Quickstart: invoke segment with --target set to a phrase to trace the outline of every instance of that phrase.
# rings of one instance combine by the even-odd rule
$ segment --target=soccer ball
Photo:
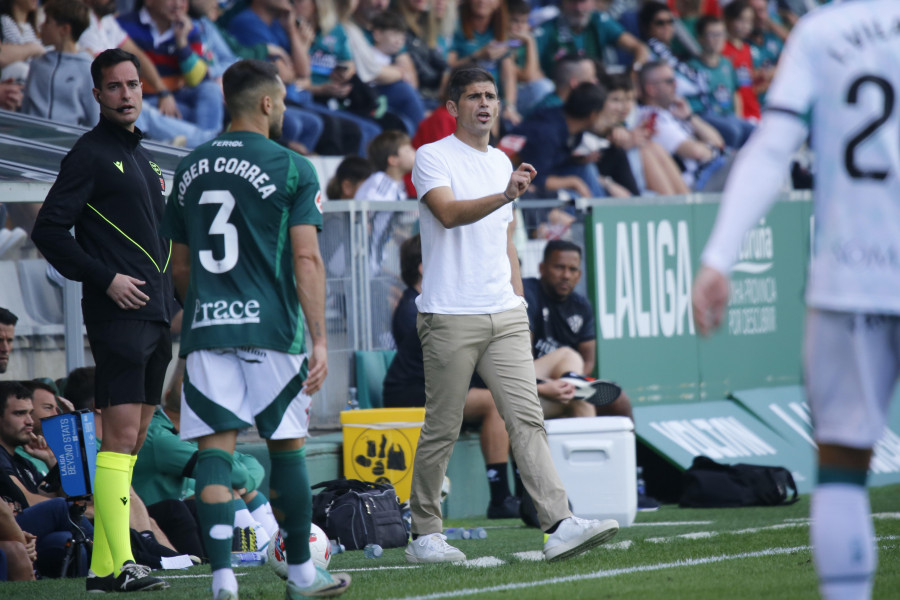
[[[286,555],[284,541],[279,530],[266,546],[267,554],[267,563],[281,579],[287,579],[288,575],[288,568],[286,560]]]
[[[314,564],[326,570],[331,560],[331,552],[329,540],[327,536],[323,530],[315,524],[311,524],[311,528],[309,540],[311,556]]]

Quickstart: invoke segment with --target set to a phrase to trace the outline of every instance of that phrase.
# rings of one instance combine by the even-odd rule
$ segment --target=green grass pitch
[[[405,561],[402,548],[386,550],[381,559],[365,559],[360,550],[334,556],[329,570],[350,572],[354,580],[344,599],[469,598],[504,598],[517,600],[634,598],[675,600],[720,599],[813,599],[818,597],[808,538],[809,499],[807,495],[792,506],[737,509],[682,509],[669,505],[656,512],[640,513],[634,526],[622,530],[609,544],[569,561],[551,564],[533,560],[542,547],[542,534],[514,520],[499,521],[473,520],[447,522],[447,526],[489,526],[486,540],[451,540],[477,565],[448,565],[410,566]],[[898,598],[900,587],[900,484],[870,490],[880,559],[874,594],[877,599]],[[71,600],[94,597],[85,593],[83,579],[0,584],[0,597],[4,600]],[[211,600],[208,565],[186,570],[163,572],[172,588],[140,595],[148,600]],[[238,570],[241,600],[283,599],[284,583],[266,566]]]

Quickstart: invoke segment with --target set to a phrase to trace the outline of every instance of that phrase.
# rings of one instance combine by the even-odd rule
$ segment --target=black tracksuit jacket
[[[49,263],[68,279],[83,282],[82,306],[85,323],[125,319],[157,321],[169,323],[177,307],[169,268],[170,242],[159,235],[158,226],[165,208],[165,183],[161,172],[149,153],[140,145],[142,134],[138,128],[131,132],[101,116],[98,125],[80,138],[62,161],[59,174],[40,210],[31,237]],[[121,310],[105,292],[118,272],[147,282],[138,288],[151,299],[138,310]],[[68,231],[75,226],[75,238]]]

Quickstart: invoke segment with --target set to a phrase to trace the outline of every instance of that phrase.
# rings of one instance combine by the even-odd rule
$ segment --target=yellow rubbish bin
[[[392,483],[401,502],[407,501],[410,495],[413,461],[425,414],[425,408],[378,408],[341,411],[340,416],[343,432],[344,478],[380,483]]]

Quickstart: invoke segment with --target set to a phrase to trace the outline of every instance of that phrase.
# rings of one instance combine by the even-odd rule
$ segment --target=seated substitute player
[[[231,475],[237,430],[254,422],[268,446],[271,460],[271,503],[285,538],[288,568],[286,598],[341,595],[349,586],[350,575],[329,573],[311,561],[309,538],[312,505],[304,448],[312,394],[320,390],[328,371],[324,308],[325,277],[316,234],[322,225],[320,184],[310,161],[272,141],[280,136],[286,91],[274,64],[245,59],[229,67],[223,78],[225,101],[232,120],[230,130],[185,157],[177,169],[163,224],[174,242],[172,256],[175,286],[186,307],[180,354],[186,358],[180,426],[183,439],[198,439],[199,451],[195,470],[198,519],[213,573],[212,589],[215,600],[237,600],[237,581],[230,564],[234,516]],[[306,351],[303,317],[308,321],[312,350]]]
[[[866,482],[873,447],[884,432],[891,398],[900,372],[900,223],[900,142],[897,117],[900,82],[900,38],[894,29],[889,36],[865,35],[888,23],[900,23],[900,3],[888,0],[834,4],[806,14],[794,28],[781,57],[761,124],[740,154],[726,186],[720,210],[693,288],[694,317],[699,332],[707,334],[721,323],[729,292],[728,274],[736,260],[745,232],[758,223],[777,196],[791,155],[811,134],[818,167],[814,195],[815,226],[809,279],[806,291],[807,311],[804,348],[806,386],[818,450],[818,480],[812,496],[810,536],[820,592],[826,600],[870,598],[878,560]]]

